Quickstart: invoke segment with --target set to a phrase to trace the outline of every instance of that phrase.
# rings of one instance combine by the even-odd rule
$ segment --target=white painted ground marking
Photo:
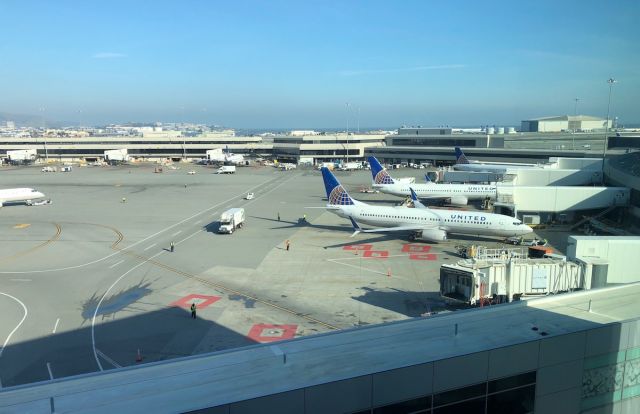
[[[360,266],[347,263],[343,263],[339,260],[352,260],[358,258],[343,258],[339,259],[327,259],[327,261],[341,265],[361,270],[386,276],[388,276],[388,273],[370,269]],[[416,280],[404,278],[404,277],[396,275],[391,275],[395,279],[399,279],[414,283],[417,283]],[[381,259],[378,257],[362,257],[361,260],[374,259]],[[393,255],[385,257],[394,257],[405,256],[407,255]]]
[[[98,311],[101,304],[109,293],[115,286],[115,285],[127,275],[139,267],[145,264],[149,261],[165,252],[161,251],[136,265],[123,274],[117,279],[113,283],[107,290],[103,295],[97,305],[94,311],[91,324],[91,334],[92,346],[95,360],[100,370],[103,371],[102,365],[98,358],[95,341],[95,323]]]
[[[109,268],[113,268],[124,262],[124,258],[123,260],[121,260],[114,264],[110,266],[109,267]]]
[[[7,337],[3,345],[0,349],[0,356],[1,358],[3,352],[7,345],[11,337],[17,330],[21,325],[27,317],[28,313],[27,307],[18,299],[8,294],[1,292],[0,291],[0,295],[3,295],[8,297],[18,302],[22,307],[24,311],[24,314],[22,319],[10,333]]]
[[[228,199],[214,205],[194,214],[193,215],[165,228],[142,239],[132,244],[126,248],[90,262],[62,268],[40,270],[22,271],[0,271],[0,274],[18,274],[54,272],[75,269],[88,266],[105,260],[146,241],[160,234],[186,222],[202,214],[206,213],[247,193],[263,185],[265,183],[260,183],[245,191]],[[294,177],[294,176],[285,180],[285,182]]]
[[[197,220],[199,221],[195,221],[194,224],[198,224],[202,223],[203,220]]]
[[[205,230],[197,230],[197,231],[193,233],[185,238],[175,243],[175,245],[177,245],[191,238],[199,233],[203,232]]]
[[[97,305],[92,318],[91,327],[91,335],[94,358],[100,370],[103,371],[102,365],[98,358],[98,356],[95,341],[95,322],[99,308],[101,304],[109,292],[114,288],[117,283],[134,270],[151,260],[165,252],[164,250],[159,252],[133,267],[116,279],[104,294]],[[240,196],[238,195],[215,205],[191,216],[152,235],[128,247],[130,248],[146,240],[185,222],[201,214],[208,212],[217,207],[231,201]],[[273,188],[270,192],[284,184],[296,176],[292,175],[277,186]],[[183,240],[184,241],[204,230],[199,230]],[[258,187],[263,184],[258,184],[250,189],[249,191]],[[248,204],[257,200],[255,199],[246,204]],[[247,193],[246,191],[241,194]],[[262,195],[268,194],[267,192]]]
[[[50,379],[53,380],[54,378],[52,372],[51,367],[49,362],[46,363]]]
[[[143,251],[145,251],[150,249],[157,245],[157,243],[155,243],[143,249]]]
[[[101,351],[98,349],[96,349],[97,354],[116,368],[121,368],[123,367],[116,362]]]
[[[19,282],[28,282],[32,281],[32,279],[18,278],[14,279],[10,279],[10,281]]]
[[[180,234],[181,232],[182,234],[182,230],[180,230],[176,232],[171,235],[173,237],[174,237]]]
[[[53,329],[52,333],[55,334],[59,323],[60,322],[60,318],[57,318],[55,325]]]

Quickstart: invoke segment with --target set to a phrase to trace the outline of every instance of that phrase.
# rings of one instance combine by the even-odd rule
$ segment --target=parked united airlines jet
[[[22,201],[26,202],[30,202],[35,199],[44,198],[45,196],[44,194],[31,188],[16,188],[12,189],[4,189],[0,190],[0,207],[7,202],[18,202]]]
[[[378,206],[371,205],[352,199],[335,177],[326,167],[321,169],[328,200],[327,210],[341,217],[350,219],[355,229],[354,235],[360,232],[382,232],[403,231],[412,232],[412,239],[431,241],[445,241],[448,233],[479,235],[500,236],[504,237],[522,235],[532,232],[532,229],[519,220],[509,216],[479,212],[463,212],[455,210],[437,210],[425,208],[417,208]],[[363,230],[358,226],[358,222],[382,228],[369,230]]]
[[[482,162],[472,160],[468,160],[464,153],[459,147],[455,147],[456,163],[453,167],[454,170],[465,171],[485,172],[500,173],[504,173],[508,170],[521,169],[543,168],[543,166],[535,164],[515,163]]]
[[[373,179],[373,188],[385,193],[403,197],[411,196],[411,188],[422,199],[451,199],[451,204],[460,205],[467,205],[469,200],[490,198],[495,200],[497,188],[495,184],[484,185],[468,184],[437,184],[430,182],[426,184],[405,183],[401,183],[391,177],[388,172],[384,169],[375,157],[368,157],[368,161],[371,167],[371,171]]]

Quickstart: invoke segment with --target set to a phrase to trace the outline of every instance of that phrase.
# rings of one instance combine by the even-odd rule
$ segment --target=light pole
[[[575,134],[577,131],[576,127],[575,129],[575,124],[577,121],[577,119],[574,119],[574,127],[572,130],[572,150],[575,150]],[[574,106],[574,116],[577,117],[577,106],[579,99],[577,96],[576,98],[574,98],[575,103]]]
[[[43,138],[44,143],[45,159],[45,160],[48,165],[48,153],[46,139],[46,127],[45,114],[46,108],[42,107],[38,109],[42,114],[42,118]]]
[[[184,105],[181,105],[181,126],[180,131],[183,138],[183,143],[182,147],[183,151],[182,160],[183,162],[186,161],[186,138],[184,134]]]
[[[610,105],[613,85],[618,82],[614,78],[610,78],[606,81],[609,85],[609,92],[608,99],[607,114],[605,128],[605,132],[603,146],[602,169],[602,181],[604,185],[604,176],[605,162],[607,146],[608,136],[608,131],[610,111]]]
[[[349,153],[348,155],[349,147],[349,113],[350,103],[347,102],[346,104],[347,116],[347,120],[346,139],[346,163],[350,162],[349,161]]]

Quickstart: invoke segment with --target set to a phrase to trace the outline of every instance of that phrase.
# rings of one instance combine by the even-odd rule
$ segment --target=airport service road
[[[41,173],[37,167],[0,170],[4,187],[36,187],[53,200],[52,206],[8,206],[0,209],[0,346],[0,382],[2,387],[237,347],[412,317],[444,309],[437,293],[439,264],[456,261],[454,240],[435,245],[408,242],[402,237],[362,234],[352,239],[350,223],[321,209],[305,209],[325,205],[325,193],[319,171],[278,171],[272,168],[239,168],[236,175],[213,175],[210,168],[196,167],[197,175],[186,175],[191,166],[154,175],[152,166],[76,168],[72,173]],[[379,194],[358,194],[356,189],[371,182],[369,171],[337,174],[355,198],[393,204],[399,199]],[[219,213],[230,207],[245,207],[247,225],[230,236],[216,234]],[[188,305],[198,303],[198,318],[191,320]],[[257,196],[248,202],[242,198],[249,190]],[[292,242],[290,252],[283,248],[287,238]],[[308,224],[297,221],[306,213]],[[168,249],[172,240],[176,247],[172,254]]]

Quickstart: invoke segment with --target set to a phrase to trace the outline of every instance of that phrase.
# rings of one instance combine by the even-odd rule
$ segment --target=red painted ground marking
[[[419,244],[405,244],[402,249],[402,252],[413,253],[426,253],[430,251],[432,246]]]
[[[380,258],[386,258],[390,255],[388,251],[378,251],[368,250],[364,252],[363,257]]]
[[[434,254],[429,253],[425,254],[413,254],[409,255],[409,258],[412,260],[436,260],[436,255]]]
[[[250,330],[247,336],[254,341],[262,343],[271,342],[294,338],[297,329],[297,325],[255,324]]]
[[[345,246],[344,245],[343,250],[350,250],[367,251],[371,250],[373,247],[373,245],[371,244],[359,244],[357,245],[351,245]]]
[[[191,294],[171,303],[170,306],[173,306],[186,308],[190,308],[192,303],[196,303],[196,308],[201,309],[206,307],[212,304],[221,299],[221,297],[217,296],[212,296],[196,294]]]

